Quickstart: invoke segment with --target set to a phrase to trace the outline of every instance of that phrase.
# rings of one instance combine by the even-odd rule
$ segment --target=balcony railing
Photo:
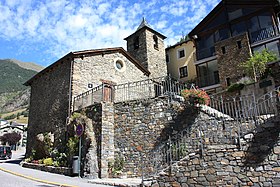
[[[209,47],[211,48],[200,49],[202,50],[197,50],[197,60],[198,60],[210,57],[215,55],[216,54],[215,52],[215,48],[213,47]]]
[[[197,81],[197,85],[200,87],[204,87],[213,85],[221,83],[220,82],[218,70],[217,72],[213,72],[213,73],[201,76],[198,76]]]
[[[263,40],[275,37],[279,35],[279,32],[277,27],[275,26],[272,26],[252,32],[250,34],[251,43],[255,43]]]

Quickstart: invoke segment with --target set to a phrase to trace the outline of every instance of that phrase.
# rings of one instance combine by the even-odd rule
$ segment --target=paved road
[[[81,179],[77,177],[71,177],[50,173],[22,167],[19,164],[23,157],[24,153],[23,151],[18,151],[13,153],[13,156],[11,160],[0,160],[0,186],[7,187],[26,187],[24,186],[33,187],[50,187],[57,186],[80,187],[109,187],[105,185],[94,184],[88,183],[88,179]]]
[[[27,179],[10,174],[2,171],[0,171],[0,186],[7,187],[52,187],[55,185],[50,185],[43,183],[41,183]]]

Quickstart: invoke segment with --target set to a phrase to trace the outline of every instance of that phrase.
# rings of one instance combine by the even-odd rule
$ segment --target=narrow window
[[[139,47],[139,36],[138,36],[134,38],[134,49],[138,49]]]
[[[222,54],[223,54],[227,53],[226,52],[225,46],[223,46],[222,48],[221,46]]]
[[[179,49],[177,53],[178,60],[180,58],[184,58],[185,56],[185,50],[183,49]]]
[[[157,49],[158,49],[158,37],[155,35],[153,35],[154,44],[154,48]]]
[[[170,61],[169,60],[169,56],[170,55],[166,54],[166,62],[169,63]]]
[[[237,40],[237,45],[238,49],[241,49],[242,48],[242,44],[240,40],[238,42]]]
[[[226,77],[226,85],[228,86],[232,85],[231,84],[229,76],[227,79]]]
[[[188,76],[188,71],[187,66],[186,66],[179,68],[180,79],[181,78],[183,78]]]

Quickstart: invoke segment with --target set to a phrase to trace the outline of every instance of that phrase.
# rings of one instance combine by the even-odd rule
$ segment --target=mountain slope
[[[44,68],[40,66],[32,63],[27,63],[21,62],[17,60],[5,59],[7,60],[0,60],[0,113],[10,112],[22,108],[28,107],[30,95],[30,88],[23,85],[25,82],[35,75],[38,71]]]
[[[4,60],[0,60],[0,94],[3,93],[7,93],[12,92],[25,90],[26,88],[27,87],[22,84],[25,82],[37,73],[36,71],[32,70],[25,69],[21,67],[17,64],[10,61]]]
[[[7,59],[5,60],[16,64],[25,69],[32,70],[38,72],[42,70],[43,69],[45,68],[37,64],[30,62],[22,62],[15,59]]]

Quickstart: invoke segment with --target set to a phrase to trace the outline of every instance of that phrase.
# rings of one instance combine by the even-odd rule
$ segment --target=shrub
[[[72,159],[72,155],[73,156],[78,154],[78,146],[79,138],[75,136],[76,137],[70,137],[67,143],[68,153],[69,154],[68,157],[69,155]]]
[[[19,141],[21,139],[21,135],[15,132],[10,132],[12,133],[6,133],[1,136],[0,137],[0,141],[4,142],[4,144],[8,143],[10,145],[16,145]]]
[[[182,96],[192,104],[200,104],[209,105],[210,103],[210,98],[208,94],[207,95],[206,91],[199,89],[192,88],[190,89],[185,89],[181,91]]]
[[[227,91],[230,92],[238,91],[243,89],[244,88],[244,84],[242,83],[237,83],[233,84],[227,88]]]
[[[53,164],[53,159],[51,158],[48,158],[44,159],[43,163],[47,166],[52,166]]]

